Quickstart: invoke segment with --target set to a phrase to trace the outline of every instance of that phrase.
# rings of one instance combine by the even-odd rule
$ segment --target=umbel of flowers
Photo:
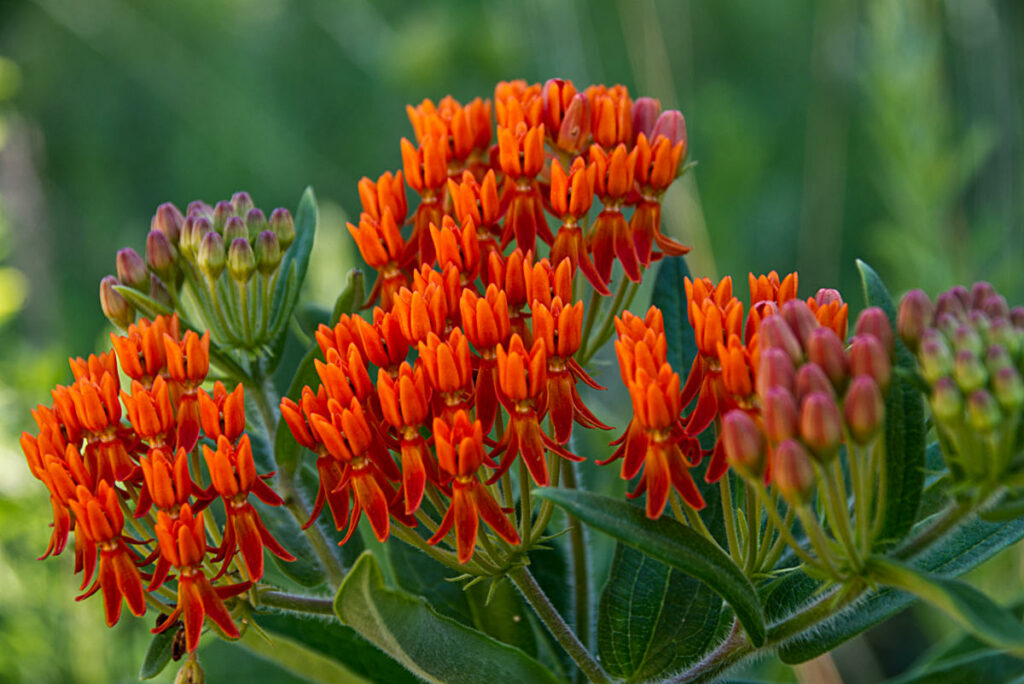
[[[337,615],[410,671],[444,679],[373,625],[361,630],[360,615],[386,621],[388,611],[346,613],[344,599],[367,600],[368,553],[346,571],[337,552],[362,530],[384,543],[394,536],[455,572],[466,585],[509,578],[587,679],[614,681],[588,649],[590,567],[581,520],[712,586],[735,610],[732,634],[678,681],[707,680],[743,658],[820,627],[881,583],[931,599],[970,626],[948,589],[905,565],[974,512],[1018,496],[1023,483],[1024,317],[987,284],[951,290],[933,302],[919,290],[905,296],[897,318],[880,282],[849,333],[849,307],[832,288],[801,298],[797,274],[749,275],[749,298],[736,297],[732,280],[682,276],[687,248],[662,232],[661,199],[685,169],[688,141],[683,115],[619,86],[578,89],[568,80],[543,83],[499,82],[492,100],[422,102],[407,109],[414,135],[395,146],[402,166],[358,182],[362,213],[346,228],[377,279],[366,299],[358,287],[343,292],[332,315],[302,331],[310,348],[280,393],[271,377],[285,349],[298,295],[313,243],[315,204],[308,190],[295,215],[278,208],[267,217],[244,192],[216,204],[161,205],[152,220],[144,258],[128,247],[117,253],[116,274],[100,282],[100,306],[116,327],[111,351],[70,362],[73,380],[32,413],[38,430],[20,438],[31,471],[49,490],[54,522],[45,556],[61,554],[72,539],[83,596],[102,593],[107,625],[117,623],[124,603],[134,615],[157,611],[155,633],[176,633],[174,655],[190,654],[178,677],[191,682],[202,676],[195,655],[204,625],[232,640],[269,610]],[[914,527],[923,482],[924,442],[899,437],[925,433],[924,419],[907,429],[920,390],[927,392],[955,503],[929,525]],[[568,511],[576,632],[567,626],[527,567],[560,533],[556,504]],[[584,398],[604,389],[595,356],[611,339],[632,418],[614,430]],[[615,463],[640,507],[580,490],[577,462]],[[797,575],[815,584],[805,605],[767,630],[763,596]],[[659,260],[679,276],[665,306],[630,312],[639,285]],[[419,638],[450,638],[451,625],[418,606]],[[421,659],[458,657],[447,641],[442,649],[415,644]],[[337,592],[337,599],[289,593],[291,582]],[[265,577],[265,550],[281,559],[282,576]],[[1016,642],[1005,619],[996,633],[1024,654],[1024,630]],[[910,515],[896,521],[892,501],[909,498]],[[681,337],[691,334],[695,354],[682,365]],[[604,439],[610,447],[598,455],[589,446]],[[622,680],[642,676],[620,667]]]

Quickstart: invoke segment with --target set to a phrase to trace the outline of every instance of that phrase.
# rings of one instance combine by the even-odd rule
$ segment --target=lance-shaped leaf
[[[388,587],[373,556],[365,552],[353,566],[340,587],[335,600],[335,611],[340,620],[425,681],[450,683],[507,682],[555,683],[559,681],[552,672],[520,650],[502,643],[478,631],[437,613],[425,600]]]
[[[995,647],[1018,656],[1024,656],[1024,625],[1008,611],[999,606],[984,594],[970,585],[960,581],[934,575],[890,559],[874,558],[869,560],[866,570],[870,577],[882,584],[901,589],[922,599],[940,609],[974,636]]]
[[[304,281],[315,237],[317,222],[317,207],[315,195],[311,187],[307,187],[302,196],[295,217],[295,240],[286,251],[280,265],[280,273],[285,277],[279,277],[272,300],[275,313],[274,323],[272,329],[272,339],[282,338]]]
[[[920,393],[907,382],[901,373],[894,373],[886,402],[885,447],[886,483],[884,520],[879,542],[896,542],[907,533],[916,521],[924,484],[926,433],[924,405]],[[866,303],[883,309],[896,331],[896,308],[891,296],[876,272],[865,262],[858,260],[857,265],[861,275]],[[895,366],[912,374],[916,365],[913,357],[899,336],[895,335]]]
[[[152,679],[161,673],[172,658],[174,641],[178,630],[172,628],[152,636],[144,656],[139,675],[140,680]]]
[[[536,496],[553,502],[581,520],[660,561],[706,584],[730,604],[755,645],[763,644],[766,636],[765,619],[756,592],[749,580],[728,556],[717,545],[690,528],[666,517],[655,520],[648,519],[642,509],[604,495],[574,490],[544,488],[535,491]]]

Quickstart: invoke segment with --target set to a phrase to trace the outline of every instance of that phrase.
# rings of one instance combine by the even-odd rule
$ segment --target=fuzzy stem
[[[267,591],[260,594],[259,598],[262,605],[273,607],[294,612],[315,615],[334,615],[332,598],[297,595],[279,591]]]
[[[580,641],[585,645],[589,644],[590,621],[589,576],[588,556],[583,527],[579,519],[569,515],[570,527],[570,543],[572,554],[576,632]],[[577,487],[575,464],[563,459],[562,466],[563,487],[573,489]]]

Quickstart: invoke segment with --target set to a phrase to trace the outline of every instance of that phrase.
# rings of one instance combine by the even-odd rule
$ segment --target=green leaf
[[[386,586],[375,558],[365,552],[355,563],[339,589],[335,601],[335,611],[343,623],[350,626],[417,676],[429,682],[461,683],[498,682],[506,681],[548,683],[558,682],[557,678],[539,663],[518,649],[499,642],[480,632],[439,614],[424,600]]]
[[[979,565],[1000,550],[1020,540],[1024,535],[1024,518],[998,525],[973,518],[913,560],[913,566],[943,577],[956,577]],[[780,648],[780,659],[789,664],[800,663],[832,650],[840,644],[897,613],[913,601],[913,596],[888,587],[869,595],[812,632],[795,637]],[[930,521],[924,521],[919,526],[925,527]],[[809,591],[804,600],[809,600],[811,596]]]
[[[766,635],[764,616],[755,590],[744,574],[717,545],[688,527],[666,517],[655,520],[648,519],[642,509],[604,495],[576,490],[543,488],[536,491],[536,496],[553,502],[584,522],[706,584],[730,604],[745,628],[752,643],[758,646],[764,642]]]
[[[412,684],[418,680],[399,664],[385,654],[374,648],[352,629],[341,624],[333,618],[321,618],[276,611],[256,614],[255,619],[272,641],[268,643],[253,631],[247,632],[242,645],[278,663],[297,674],[317,681],[332,682],[393,682],[397,684]]]
[[[139,673],[139,679],[144,680],[153,678],[160,674],[173,657],[173,646],[177,630],[173,628],[169,628],[163,632],[153,635],[147,648]]]
[[[279,278],[273,296],[273,306],[278,314],[271,338],[278,338],[283,334],[295,305],[308,268],[310,254],[314,244],[318,215],[315,195],[311,187],[307,187],[302,196],[295,217],[295,240],[285,252],[280,268],[281,274],[287,274],[287,278]],[[292,270],[294,264],[294,277]]]
[[[1024,655],[1024,625],[1008,611],[998,605],[979,590],[966,583],[932,574],[890,559],[874,558],[869,560],[866,570],[872,578],[880,583],[906,591],[926,601],[940,609],[974,636],[999,649],[1020,656]]]
[[[929,667],[916,669],[904,676],[887,681],[887,684],[976,684],[980,682],[1009,682],[1024,673],[1024,660],[1002,652],[989,649],[959,658],[941,662]]]
[[[123,285],[116,285],[112,287],[117,293],[121,295],[139,311],[151,318],[161,315],[170,315],[174,312],[163,304],[153,299],[147,295],[133,288]]]
[[[690,272],[683,256],[663,258],[654,282],[651,303],[662,311],[664,321],[668,360],[676,372],[683,376],[688,372],[697,353],[695,334],[688,317],[684,282],[684,278],[690,277]]]
[[[601,597],[598,616],[598,650],[602,664],[611,675],[634,681],[652,679],[663,673],[678,670],[697,661],[709,649],[715,636],[714,629],[722,609],[722,599],[705,584],[626,545],[620,543],[616,548],[609,579]]]
[[[899,373],[894,373],[886,401],[886,423],[885,427],[886,469],[885,515],[879,541],[890,544],[899,540],[908,532],[916,521],[923,491],[926,437],[925,413],[922,397]],[[865,298],[868,305],[879,307],[886,313],[895,332],[896,328],[896,308],[891,296],[875,271],[865,262],[858,260],[857,265],[861,274]],[[913,373],[915,366],[914,358],[898,336],[894,335],[895,341],[895,367]]]

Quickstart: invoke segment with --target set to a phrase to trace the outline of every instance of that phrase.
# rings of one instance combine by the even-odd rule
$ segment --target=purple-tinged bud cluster
[[[288,209],[278,208],[268,215],[255,206],[248,193],[240,192],[212,206],[202,201],[190,202],[184,214],[170,202],[160,205],[152,218],[143,256],[131,248],[119,250],[116,260],[116,276],[108,276],[101,284],[101,304],[106,315],[116,325],[123,328],[133,321],[137,310],[154,316],[162,308],[171,309],[186,302],[194,303],[198,310],[184,312],[190,322],[207,323],[216,344],[227,347],[256,346],[265,340],[239,338],[237,331],[228,330],[225,321],[244,320],[241,309],[266,310],[262,302],[273,294],[285,253],[296,237],[294,221]],[[266,332],[267,326],[260,320],[255,327],[257,336]],[[191,290],[191,297],[179,297],[183,289]],[[226,270],[227,288],[221,279]]]

